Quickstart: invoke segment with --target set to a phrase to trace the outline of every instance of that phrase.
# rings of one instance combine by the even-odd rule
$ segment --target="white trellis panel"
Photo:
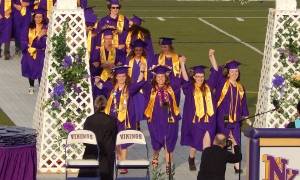
[[[281,31],[285,32],[289,31],[283,25],[286,20],[291,21],[291,25],[296,26],[299,30],[300,26],[300,10],[293,11],[289,11],[270,9],[269,11],[267,29],[264,52],[263,62],[261,72],[260,82],[257,105],[256,106],[256,113],[261,113],[273,109],[271,94],[272,83],[273,77],[279,70],[285,74],[291,70],[299,72],[292,63],[288,62],[287,61],[288,67],[284,67],[279,61],[280,56],[278,50],[275,46],[276,41],[278,38],[278,34],[283,39],[283,43],[287,42],[287,38],[283,37],[281,33],[276,33]],[[281,128],[285,126],[289,121],[293,119],[293,115],[297,114],[295,106],[289,105],[290,106],[281,106],[284,112],[274,112],[259,116],[255,120],[254,127],[261,128]],[[289,91],[286,96],[285,101],[290,101],[300,96],[299,95],[300,90],[294,87],[288,87]],[[300,43],[300,32],[297,37],[292,40],[296,41],[296,42]],[[282,115],[288,113],[289,117]]]
[[[51,54],[52,49],[50,39],[53,35],[57,35],[63,28],[63,24],[66,20],[69,25],[67,32],[67,43],[70,48],[70,54],[76,53],[78,48],[83,46],[87,47],[85,22],[83,9],[80,8],[72,10],[61,10],[54,7],[52,15],[49,23],[46,53],[43,72],[34,115],[34,120],[33,127],[38,130],[37,151],[38,149],[38,170],[43,173],[57,173],[65,171],[64,166],[65,162],[64,151],[62,147],[60,152],[55,150],[55,139],[58,135],[56,124],[58,122],[52,118],[48,113],[49,108],[42,109],[46,100],[50,98],[50,94],[53,90],[49,81],[48,77],[51,73],[56,71],[53,65],[55,63]],[[56,115],[64,122],[67,120],[60,115],[68,109],[76,113],[78,109],[87,111],[87,117],[93,113],[93,103],[90,78],[86,78],[85,80],[89,85],[88,92],[83,91],[79,94],[68,94],[67,102],[69,102],[67,106],[63,108],[62,112]],[[75,151],[70,147],[68,153],[71,158],[81,158],[84,150],[83,145]],[[88,53],[86,53],[85,59],[83,59],[86,64],[86,70],[90,75],[89,70]],[[81,129],[84,121],[83,119],[82,122],[76,124],[76,129]],[[58,74],[55,79],[59,78]]]

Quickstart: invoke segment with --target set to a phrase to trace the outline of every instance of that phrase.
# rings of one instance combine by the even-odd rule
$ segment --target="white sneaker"
[[[34,88],[33,87],[29,87],[28,93],[29,95],[33,95],[34,93]]]

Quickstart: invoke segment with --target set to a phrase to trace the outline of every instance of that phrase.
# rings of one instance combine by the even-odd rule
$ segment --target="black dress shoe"
[[[238,169],[235,167],[234,166],[235,173],[238,174],[242,174],[243,172],[243,170],[242,169]]]
[[[190,171],[196,171],[195,158],[193,158],[189,157],[188,159],[189,167]]]

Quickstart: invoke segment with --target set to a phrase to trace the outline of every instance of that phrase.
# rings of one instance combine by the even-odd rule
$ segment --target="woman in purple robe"
[[[218,80],[216,88],[217,115],[217,131],[225,134],[228,138],[231,132],[236,141],[240,146],[241,140],[240,134],[242,119],[249,116],[246,94],[244,86],[240,82],[240,72],[239,67],[240,63],[235,60],[231,60],[225,64],[224,69],[222,67],[218,67],[215,63],[214,69],[218,71]],[[241,170],[238,163],[234,165],[235,173],[239,173]],[[215,59],[214,53],[210,53],[210,59]]]
[[[44,62],[46,44],[47,32],[47,24],[46,18],[45,11],[41,9],[37,9],[33,15],[33,19],[29,26],[23,30],[23,35],[21,38],[22,60],[21,58],[22,77],[23,76],[29,79],[29,83],[30,85],[28,93],[33,95],[34,91],[34,79],[38,79],[39,83],[42,73]]]
[[[123,15],[119,13],[121,6],[119,2],[119,0],[109,0],[108,3],[107,7],[109,11],[107,16],[101,18],[99,22],[98,23],[97,31],[99,32],[99,36],[97,44],[98,46],[102,46],[104,42],[103,43],[102,33],[101,33],[103,29],[110,28],[115,29],[115,31],[113,31],[113,45],[114,47],[124,51],[125,53],[125,40],[126,36],[125,35],[129,28],[129,22],[127,18]]]
[[[160,53],[155,55],[153,62],[154,65],[166,65],[172,67],[172,71],[169,76],[170,82],[170,83],[174,88],[176,99],[177,104],[181,103],[180,102],[181,86],[182,79],[181,78],[181,72],[180,61],[183,59],[187,59],[183,56],[179,55],[176,53],[172,44],[173,38],[163,37],[160,38],[160,43],[161,51]]]
[[[1,47],[2,43],[5,44],[4,51],[5,60],[9,60],[10,58],[10,49],[9,51],[10,45],[11,36],[12,28],[12,14],[11,16],[12,10],[12,5],[11,1],[7,0],[3,0],[1,1],[0,2],[0,57],[2,56],[1,53]]]
[[[139,39],[143,40],[146,44],[145,50],[147,55],[148,59],[152,61],[154,57],[154,51],[152,42],[151,35],[149,30],[141,26],[143,21],[144,20],[139,17],[134,15],[129,21],[129,29],[126,33],[125,31],[125,42],[121,43],[126,45],[126,52],[128,55],[131,51],[131,43],[138,39]]]
[[[98,88],[102,89],[106,89],[109,94],[107,103],[104,113],[108,114],[117,118],[118,119],[117,124],[118,132],[131,129],[136,129],[135,114],[132,110],[134,107],[132,97],[144,86],[145,82],[143,79],[144,73],[140,73],[138,78],[136,82],[131,83],[131,79],[128,75],[128,66],[118,66],[113,69],[113,77],[112,81],[108,81],[104,83],[99,83],[101,82],[100,78],[96,79],[96,83]],[[127,152],[128,154],[127,148],[130,144],[127,144],[117,147],[117,160],[127,160]],[[120,172],[122,175],[128,173],[128,169],[121,169]],[[141,71],[146,71],[145,65],[140,64]]]
[[[128,72],[129,77],[131,78],[131,82],[137,82],[139,75],[141,71],[140,65],[141,63],[145,65],[147,70],[149,66],[149,61],[148,57],[145,52],[146,43],[140,39],[136,39],[131,45],[132,51],[130,52],[126,63],[130,68]],[[145,103],[145,99],[142,91],[140,91],[132,97],[133,99],[134,104],[135,120],[136,120],[138,129],[141,127],[139,127],[139,123],[144,117]],[[148,80],[149,76],[147,71],[143,71],[145,80]]]
[[[12,0],[13,6],[12,12],[13,14],[13,36],[15,39],[16,47],[16,51],[17,55],[20,51],[21,47],[21,39],[23,35],[22,30],[30,24],[31,19],[31,15],[32,9],[30,6],[32,2],[33,1],[27,0]]]
[[[114,47],[113,48],[112,40],[113,38],[112,29],[108,28],[103,30],[104,42],[104,46],[98,47],[96,47],[95,54],[93,55],[94,59],[92,63],[93,68],[96,68],[96,71],[99,67],[100,74],[97,74],[103,82],[105,82],[110,79],[111,79],[111,71],[113,67],[118,65],[122,65],[126,63],[126,54],[122,51]],[[93,97],[95,98],[99,95],[105,95],[107,98],[108,92],[105,91],[107,90],[100,90],[99,88],[95,88],[95,86],[93,86]],[[92,84],[94,81],[93,79]]]
[[[165,149],[166,172],[168,175],[172,167],[173,155],[178,136],[178,129],[180,117],[180,110],[178,105],[176,101],[175,93],[175,89],[171,85],[168,76],[171,70],[169,66],[158,65],[151,70],[154,74],[154,76],[151,83],[148,82],[143,88],[144,93],[146,101],[146,108],[144,114],[148,121],[148,127],[150,135],[153,151],[152,164],[153,168],[157,168],[159,161],[158,161],[161,148]]]
[[[215,100],[213,92],[216,85],[216,79],[217,72],[213,69],[211,69],[210,77],[205,81],[205,66],[200,65],[192,68],[192,76],[189,78],[186,72],[185,68],[182,68],[182,75],[185,82],[182,87],[185,98],[183,113],[181,132],[181,145],[185,145],[190,147],[188,162],[189,164],[189,169],[194,172],[196,169],[195,161],[196,151],[203,151],[205,148],[210,147],[214,138],[216,129],[216,113]],[[211,63],[214,64],[213,60]],[[181,66],[184,67],[184,64]]]

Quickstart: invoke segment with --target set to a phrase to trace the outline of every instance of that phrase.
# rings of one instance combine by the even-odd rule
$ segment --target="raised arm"
[[[189,79],[186,69],[185,65],[186,61],[187,60],[185,56],[181,56],[180,58],[179,56],[180,65],[182,76],[182,78],[186,81],[190,80]]]
[[[213,49],[209,49],[209,59],[211,64],[215,71],[218,71],[218,66],[215,56],[215,50]]]

